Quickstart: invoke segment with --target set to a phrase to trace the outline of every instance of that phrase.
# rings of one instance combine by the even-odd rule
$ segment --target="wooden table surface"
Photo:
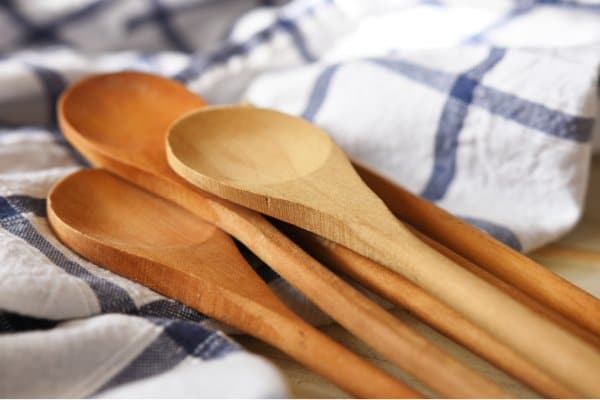
[[[580,222],[570,233],[558,241],[530,254],[533,259],[596,296],[600,298],[600,156],[593,160],[585,211]],[[238,341],[249,350],[269,359],[280,368],[288,381],[292,393],[295,397],[308,398],[331,398],[348,397],[345,393],[274,348],[247,336],[238,336]],[[409,314],[399,309],[393,309],[392,312],[408,324],[460,360],[496,382],[517,397],[539,397],[538,395],[467,350],[428,327]],[[324,332],[382,368],[399,377],[424,393],[432,397],[432,393],[377,354],[338,325],[334,324],[320,328]]]

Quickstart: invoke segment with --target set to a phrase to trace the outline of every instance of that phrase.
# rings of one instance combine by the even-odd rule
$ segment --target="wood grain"
[[[305,253],[257,213],[199,190],[176,175],[167,164],[164,151],[164,139],[167,128],[174,118],[185,110],[199,107],[204,103],[179,84],[151,75],[135,73],[116,73],[88,78],[71,87],[62,97],[59,106],[59,123],[68,140],[91,161],[160,196],[176,203],[234,236],[346,328],[445,396],[476,397],[488,396],[492,397],[503,396],[505,392],[440,351]],[[122,115],[128,116],[125,122]]]
[[[396,271],[450,305],[489,333],[527,357],[540,368],[574,390],[589,396],[600,395],[600,384],[596,372],[600,367],[600,355],[594,348],[543,318],[423,243],[395,218],[379,198],[364,185],[345,156],[323,131],[303,120],[271,110],[237,106],[208,108],[191,112],[173,124],[167,142],[167,158],[172,168],[194,185],[234,202],[302,227],[343,245]]]

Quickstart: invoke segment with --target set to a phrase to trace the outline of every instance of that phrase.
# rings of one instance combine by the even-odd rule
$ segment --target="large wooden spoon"
[[[49,193],[47,206],[50,224],[61,241],[83,256],[116,273],[138,282],[273,345],[330,380],[349,393],[363,397],[418,397],[418,393],[375,367],[318,331],[295,315],[280,301],[243,258],[228,235],[185,210],[102,170],[81,170],[58,182]]]
[[[89,77],[69,88],[59,102],[59,122],[67,138],[91,161],[160,196],[176,203],[234,236],[348,330],[441,395],[448,396],[460,396],[497,397],[506,395],[502,390],[470,369],[453,359],[378,306],[303,251],[259,214],[200,190],[188,183],[172,171],[167,162],[164,147],[167,128],[182,112],[204,106],[202,100],[174,81],[147,74],[126,72]]]
[[[174,123],[167,138],[167,157],[171,167],[190,182],[203,189],[234,202],[294,224],[341,244],[389,267],[443,300],[498,338],[528,357],[541,368],[583,394],[591,396],[600,396],[600,355],[594,348],[543,318],[426,245],[401,224],[359,177],[344,154],[324,131],[304,120],[272,110],[241,106],[210,107],[191,112]]]

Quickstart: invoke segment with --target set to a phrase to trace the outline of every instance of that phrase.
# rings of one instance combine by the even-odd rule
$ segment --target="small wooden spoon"
[[[188,113],[172,125],[167,141],[167,157],[170,165],[178,174],[197,186],[219,196],[301,227],[341,244],[398,272],[444,301],[495,336],[529,358],[541,368],[575,390],[590,396],[600,396],[600,382],[597,372],[600,368],[600,355],[594,348],[543,318],[423,243],[395,218],[382,202],[361,180],[346,157],[325,132],[304,120],[272,110],[240,106],[206,108]]]
[[[116,273],[138,282],[275,346],[353,395],[364,397],[418,397],[418,393],[335,342],[299,318],[280,301],[244,259],[229,236],[222,231],[179,207],[132,185],[102,170],[81,170],[58,182],[48,194],[48,213],[50,224],[61,241],[83,256]]]
[[[451,397],[493,397],[506,396],[505,392],[467,367],[453,359],[370,300],[307,254],[273,226],[260,214],[200,190],[177,175],[167,164],[164,145],[167,128],[183,111],[203,107],[203,101],[176,82],[153,75],[131,72],[91,76],[70,87],[62,96],[59,105],[59,123],[66,137],[91,161],[156,194],[172,201],[237,238],[288,281],[300,290],[318,306],[348,330],[441,395]]]

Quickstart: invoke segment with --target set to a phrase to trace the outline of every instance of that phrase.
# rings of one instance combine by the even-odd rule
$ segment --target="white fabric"
[[[131,69],[147,71],[177,79],[212,103],[248,102],[302,116],[327,130],[350,156],[354,157],[518,249],[528,251],[564,235],[580,218],[593,144],[600,150],[600,134],[598,105],[598,67],[600,63],[600,1],[427,1],[297,0],[285,5],[256,6],[246,1],[98,1],[92,0],[32,1],[0,2],[0,337],[0,396],[194,397],[274,397],[290,395],[282,377],[268,362],[243,351],[200,314],[85,260],[61,245],[51,232],[44,211],[44,198],[54,181],[83,166],[80,158],[55,128],[55,101],[68,84],[90,73]],[[281,278],[264,277],[284,300],[311,322],[321,324],[331,321]]]

